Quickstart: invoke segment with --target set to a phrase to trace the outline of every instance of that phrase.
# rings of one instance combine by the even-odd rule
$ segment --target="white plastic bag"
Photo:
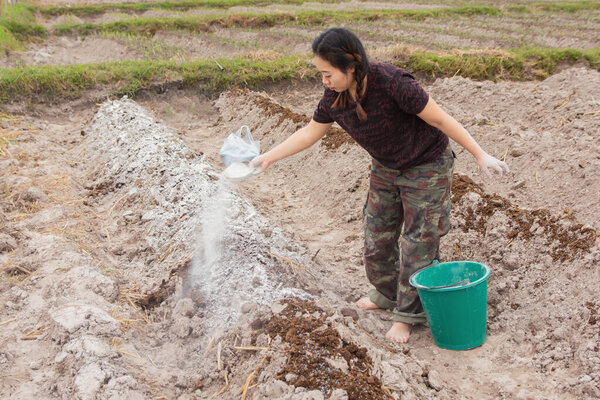
[[[219,154],[225,166],[228,166],[235,162],[240,162],[249,161],[260,154],[260,142],[252,139],[249,127],[244,125],[235,133],[228,136],[224,141],[223,145],[220,150]],[[245,137],[242,136],[244,129],[246,133]]]

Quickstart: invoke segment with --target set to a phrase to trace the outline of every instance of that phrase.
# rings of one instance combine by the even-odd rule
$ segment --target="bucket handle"
[[[446,285],[429,287],[430,286],[423,286],[415,283],[410,283],[416,288],[419,289],[441,289],[455,287],[461,287],[466,285],[470,283],[468,278],[459,282],[454,283]],[[424,269],[440,264],[439,260],[435,259],[427,266],[420,269],[413,274],[413,276]],[[411,279],[412,282],[414,282],[415,281]]]
[[[418,285],[417,287],[421,289],[439,289],[455,287],[461,287],[466,285],[470,282],[468,280],[464,280],[462,281],[446,285],[439,286],[435,286],[431,287]]]

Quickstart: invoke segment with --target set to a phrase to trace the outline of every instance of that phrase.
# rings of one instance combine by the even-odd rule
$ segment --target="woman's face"
[[[342,92],[350,88],[354,83],[354,79],[353,75],[354,71],[354,67],[349,68],[345,73],[334,67],[327,61],[318,56],[314,56],[313,61],[318,70],[322,75],[322,81],[324,85],[328,87],[328,88],[337,92]]]

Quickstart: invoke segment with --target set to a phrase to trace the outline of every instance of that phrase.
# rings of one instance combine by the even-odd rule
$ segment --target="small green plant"
[[[101,272],[104,276],[111,277],[114,273],[115,271],[111,268],[103,264],[101,264],[97,266],[101,271]]]

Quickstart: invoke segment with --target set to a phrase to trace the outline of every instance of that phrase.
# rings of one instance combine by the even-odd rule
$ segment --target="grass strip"
[[[108,63],[62,66],[42,66],[0,70],[0,101],[11,99],[25,99],[44,101],[60,98],[71,99],[79,97],[88,90],[98,88],[108,91],[112,95],[128,95],[132,97],[141,89],[157,84],[176,83],[181,86],[192,86],[212,92],[218,92],[235,87],[255,88],[265,83],[296,79],[314,79],[318,77],[317,70],[310,64],[308,55],[293,55],[265,61],[258,58],[240,57],[218,60],[224,71],[212,60],[200,60],[191,62],[163,61],[128,61]],[[523,49],[507,52],[496,51],[490,52],[479,51],[443,54],[409,50],[388,54],[383,58],[410,71],[432,78],[447,77],[457,75],[477,80],[525,80],[542,79],[554,73],[559,65],[580,62],[600,70],[600,47],[585,51],[570,49]]]
[[[25,4],[17,4],[13,6],[4,5],[0,19],[0,28],[4,29],[4,34],[0,33],[0,47],[5,48],[14,48],[9,44],[15,41],[24,41],[29,40],[33,37],[45,37],[48,33],[46,29],[39,25],[35,24],[35,17],[29,5]],[[16,47],[20,47],[19,43]],[[10,33],[7,36],[6,32]]]
[[[60,66],[40,66],[10,69],[0,69],[0,102],[8,99],[25,98],[37,101],[46,101],[59,98],[72,99],[80,97],[85,91],[100,87],[107,89],[113,95],[128,95],[133,97],[139,90],[155,83],[179,82],[183,86],[197,86],[212,92],[218,92],[234,86],[245,87],[255,87],[260,83],[286,80],[311,75],[316,77],[316,72],[303,60],[306,56],[289,56],[271,61],[259,61],[249,58],[220,59],[219,63],[223,70],[212,60],[201,60],[190,62],[168,61],[127,61],[107,63]]]
[[[481,51],[446,53],[435,53],[416,51],[394,63],[411,71],[417,72],[431,78],[445,77],[458,75],[476,80],[514,80],[518,81],[544,79],[556,72],[559,65],[570,64],[581,61],[593,69],[600,70],[600,47],[588,50],[566,49],[521,48],[509,51]]]
[[[26,24],[11,20],[7,19],[0,18],[0,26],[4,27],[7,31],[11,32],[12,35],[20,40],[28,40],[32,38],[36,38],[43,37],[47,36],[48,32],[45,28],[39,25],[31,24]]]
[[[176,11],[183,11],[195,8],[226,8],[238,6],[255,6],[273,4],[293,4],[300,5],[304,3],[304,0],[273,0],[269,1],[261,0],[189,0],[185,1],[160,2],[138,3],[109,3],[92,5],[60,6],[41,6],[35,7],[42,14],[48,16],[55,16],[69,14],[80,16],[93,16],[104,13],[108,11],[115,11],[141,13],[153,9],[158,9]],[[325,0],[326,3],[335,3],[347,0]]]
[[[0,51],[5,52],[11,50],[18,50],[22,48],[22,45],[6,27],[0,24]]]
[[[574,1],[572,2],[540,2],[532,3],[526,6],[524,5],[515,5],[511,6],[509,5],[504,7],[507,11],[524,12],[529,13],[537,11],[552,12],[571,12],[571,13],[580,11],[589,10],[600,9],[600,3],[593,1]]]
[[[42,6],[32,7],[47,16],[70,14],[82,17],[98,15],[110,11],[116,11],[140,13],[153,9],[159,9],[177,11],[183,11],[195,8],[228,8],[236,6],[255,6],[275,4],[289,4],[302,5],[305,0],[187,0],[183,1],[139,3],[109,3],[93,5],[65,6]],[[592,1],[578,1],[576,2],[539,2],[527,5],[504,6],[501,10],[519,12],[533,12],[537,11],[556,12],[574,12],[600,8],[600,3]],[[348,0],[327,0],[321,2],[332,3],[340,3]],[[500,11],[500,8],[492,7]]]
[[[1,0],[3,4],[2,5],[2,11],[0,17],[3,18],[12,20],[21,23],[27,24],[31,24],[35,23],[35,18],[32,7],[26,3],[20,3],[12,5],[7,4],[5,0]]]
[[[122,32],[142,34],[153,34],[158,31],[165,30],[181,30],[195,32],[207,31],[212,27],[226,27],[259,28],[293,24],[307,26],[322,25],[331,23],[354,22],[370,22],[383,19],[412,19],[421,20],[431,17],[440,17],[484,15],[497,15],[502,12],[495,7],[481,6],[464,6],[439,9],[409,10],[367,10],[345,11],[303,11],[295,13],[278,12],[274,13],[241,13],[233,15],[213,15],[177,18],[135,18],[105,23],[85,23],[81,24],[71,23],[60,24],[55,29],[58,34],[76,33],[83,35],[105,32]]]

